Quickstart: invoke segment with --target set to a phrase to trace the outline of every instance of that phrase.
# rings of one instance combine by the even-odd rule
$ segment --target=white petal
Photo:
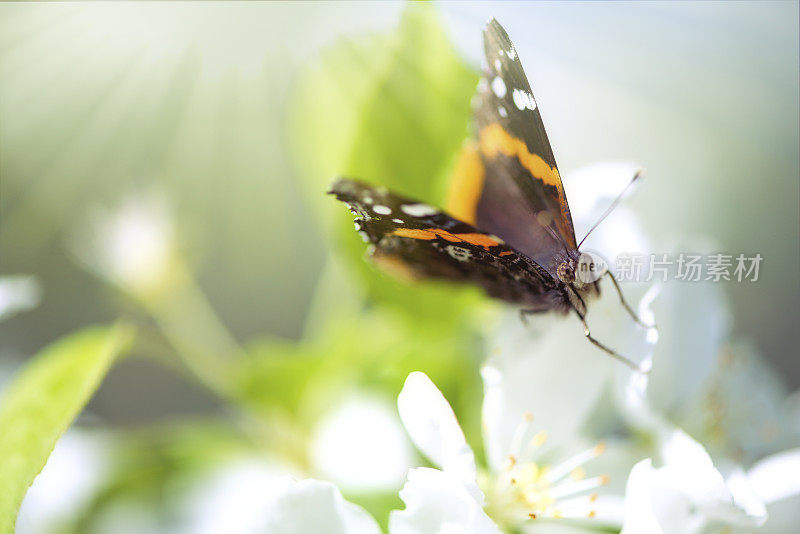
[[[800,494],[800,448],[773,455],[763,459],[756,464],[748,471],[747,476],[755,492],[767,503],[772,503],[796,495]]]
[[[768,517],[766,523],[758,530],[759,534],[784,534],[794,532],[800,522],[800,494],[792,497],[786,498],[769,504],[767,508],[768,512]],[[742,532],[741,534],[750,534],[751,530]]]
[[[670,486],[686,496],[699,513],[709,519],[732,525],[760,525],[766,518],[763,506],[759,506],[752,494],[740,485],[735,487],[741,502],[735,500],[734,495],[719,471],[715,467],[711,458],[702,446],[682,431],[674,430],[662,446],[661,453],[665,466],[659,470],[659,474],[664,476]]]
[[[279,475],[276,467],[261,461],[251,460],[226,466],[197,488],[186,502],[185,513],[189,520],[185,530],[194,534],[224,532],[234,534],[253,534],[267,532],[271,534],[303,534],[307,532],[324,532],[334,534],[378,534],[380,530],[376,522],[361,508],[344,500],[337,488],[331,483],[309,479],[298,481],[287,475]]]
[[[617,206],[587,238],[581,247],[581,251],[598,253],[606,262],[612,272],[616,272],[615,266],[618,256],[625,253],[632,254],[644,253],[654,249],[638,218],[633,211],[624,206]],[[596,217],[590,224],[579,230],[576,225],[576,239],[583,239],[593,224],[600,220]],[[647,279],[648,270],[647,256],[643,257],[641,275],[642,282]],[[624,286],[631,286],[636,285],[633,281],[628,281]]]
[[[724,479],[715,467],[709,455],[701,445],[686,434],[679,430],[675,430],[667,438],[661,448],[661,456],[666,470],[677,485],[695,502],[720,500],[727,501],[733,499],[726,487]]]
[[[73,516],[76,510],[86,505],[105,479],[111,467],[110,446],[104,439],[92,433],[71,428],[59,439],[44,468],[36,478],[26,494],[18,514],[16,530],[19,534],[52,531],[55,525]]]
[[[430,461],[461,481],[479,502],[483,503],[483,496],[477,486],[474,454],[467,443],[453,411],[451,407],[438,389],[424,373],[414,371],[408,377],[398,398],[398,408],[401,419],[412,441]]]
[[[626,521],[622,533],[653,532],[667,534],[696,532],[708,525],[717,524],[754,527],[763,524],[766,514],[763,504],[755,494],[745,476],[734,474],[727,483],[714,466],[712,461],[702,446],[680,430],[674,430],[662,446],[663,467],[653,468],[650,460],[639,462],[631,471],[626,492]]]
[[[94,212],[82,234],[75,236],[74,251],[78,258],[91,270],[137,295],[144,295],[159,288],[166,282],[174,261],[175,235],[172,217],[164,195],[159,191],[153,191],[143,195],[139,194],[130,195],[114,212],[99,210]]]
[[[267,532],[271,534],[304,534],[310,532],[324,532],[332,534],[380,534],[380,529],[376,521],[362,508],[345,500],[337,488],[331,483],[312,479],[296,481],[288,477],[284,477],[264,510],[266,517],[259,532]]]
[[[604,530],[587,526],[586,527],[575,524],[570,524],[563,521],[537,521],[528,522],[521,527],[520,531],[525,534],[582,534],[604,532]]]
[[[483,421],[485,433],[484,440],[490,462],[494,469],[499,469],[513,451],[512,443],[519,440],[519,428],[530,414],[533,418],[523,441],[527,442],[537,433],[544,432],[549,436],[541,451],[555,449],[575,436],[603,388],[609,365],[606,357],[586,346],[579,324],[573,320],[544,315],[531,318],[531,327],[521,324],[518,314],[514,313],[508,317],[504,326],[492,341],[491,352],[495,354],[482,369],[484,388]]]
[[[736,455],[744,464],[751,464],[765,455],[800,442],[798,430],[791,427],[792,413],[787,413],[786,390],[781,379],[777,374],[748,342],[735,341],[727,343],[723,350],[723,355],[713,375],[702,391],[701,401],[688,404],[675,416],[685,430],[710,445],[709,452],[720,457]]]
[[[597,406],[597,401],[615,370],[631,373],[628,369],[586,340],[580,322],[573,316],[564,317],[547,314],[531,316],[528,325],[522,323],[518,314],[511,312],[491,339],[488,349],[492,356],[482,370],[485,392],[483,409],[484,439],[490,464],[497,469],[505,462],[518,428],[527,413],[534,417],[527,438],[543,430],[549,437],[540,452],[545,453],[573,441]],[[599,300],[593,301],[589,320],[594,336],[633,359],[648,355],[652,345],[645,343],[645,332],[635,324],[620,306],[618,298],[609,289]]]
[[[33,276],[19,275],[0,277],[0,321],[15,314],[35,307],[39,302],[41,298],[41,286]]]
[[[747,476],[741,468],[737,468],[730,474],[726,480],[726,484],[732,495],[736,505],[743,509],[746,515],[750,517],[757,518],[756,523],[762,523],[767,519],[767,512],[764,501],[760,497],[755,491]]]
[[[585,167],[572,172],[565,176],[564,181],[565,192],[569,200],[576,236],[580,241],[630,182],[640,167],[634,162],[604,162]],[[622,201],[592,233],[582,245],[581,250],[599,253],[612,267],[617,256],[621,253],[643,253],[653,249],[637,218]]]
[[[316,472],[345,490],[359,491],[394,490],[401,486],[407,471],[412,466],[412,451],[404,430],[392,405],[383,398],[362,395],[353,397],[333,408],[316,427],[311,444],[311,454]]]
[[[608,206],[626,187],[640,168],[635,162],[601,162],[580,168],[565,175],[563,183],[573,216],[576,230],[582,235],[597,219]]]
[[[730,319],[720,284],[671,281],[663,285],[663,289],[652,305],[659,328],[659,341],[654,351],[652,371],[649,377],[648,398],[653,408],[660,413],[671,414],[685,406],[695,409],[698,395],[717,364],[721,347],[728,335]],[[696,247],[686,247],[678,250],[692,250]]]
[[[481,503],[475,500],[472,495],[457,478],[445,472],[428,468],[417,468],[409,470],[408,479],[399,495],[407,507],[403,510],[392,512],[390,516],[389,531],[394,534],[499,534],[500,530],[482,509]]]
[[[654,469],[649,458],[636,464],[630,474],[626,490],[626,517],[621,534],[690,534],[697,531],[700,526],[699,522],[691,517],[690,501],[680,492],[675,490],[659,469]]]
[[[626,517],[621,534],[651,533],[656,534],[662,532],[653,507],[652,498],[655,471],[649,458],[636,464],[631,471],[627,484],[626,495]]]

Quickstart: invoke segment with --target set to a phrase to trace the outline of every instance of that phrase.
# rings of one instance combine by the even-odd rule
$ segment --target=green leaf
[[[133,333],[128,326],[119,325],[114,327],[93,327],[70,335],[46,348],[29,362],[14,379],[0,399],[0,532],[12,532],[18,509],[28,488],[44,466],[58,439],[86,404],[116,358],[129,344]]]
[[[322,214],[324,227],[366,284],[367,294],[375,300],[398,308],[429,324],[452,321],[478,300],[475,292],[431,283],[407,285],[378,272],[363,260],[365,246],[352,228],[352,218],[347,209],[325,194],[334,177],[347,176],[386,186],[397,192],[442,207],[455,159],[468,132],[471,115],[470,101],[479,75],[459,58],[430,3],[408,4],[397,30],[385,35],[365,35],[333,45],[298,79],[290,117],[294,154],[309,197],[317,213]]]
[[[333,318],[318,337],[296,343],[273,339],[266,339],[252,344],[239,362],[238,387],[241,403],[253,413],[267,416],[282,413],[295,424],[299,433],[310,432],[317,420],[342,398],[356,391],[368,391],[385,395],[393,404],[409,373],[418,370],[426,372],[448,398],[467,433],[478,445],[480,441],[479,413],[482,388],[479,371],[480,359],[478,334],[444,335],[436,330],[419,328],[413,320],[396,313],[386,313],[376,309],[358,315]]]

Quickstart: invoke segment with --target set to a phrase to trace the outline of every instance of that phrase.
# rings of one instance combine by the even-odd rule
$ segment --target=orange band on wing
[[[414,239],[431,240],[436,238],[436,234],[430,230],[420,229],[413,229],[399,228],[390,234]]]
[[[540,156],[530,153],[524,141],[511,135],[499,123],[493,123],[483,128],[480,132],[480,150],[488,157],[492,158],[497,156],[498,152],[510,157],[517,157],[523,167],[527,170],[536,178],[548,185],[555,187],[560,191],[562,190],[562,183],[557,169],[548,165]]]
[[[565,193],[559,173],[555,166],[551,167],[539,155],[531,153],[523,140],[515,137],[508,132],[498,123],[493,123],[480,130],[480,151],[488,158],[494,158],[499,154],[503,154],[509,157],[516,157],[522,166],[536,179],[547,185],[555,187],[557,192],[559,208],[563,217],[555,221],[560,233],[573,247],[575,246],[573,233],[566,223],[569,211]]]
[[[455,234],[460,240],[474,245],[481,246],[487,249],[501,244],[499,241],[485,234],[477,233],[465,233],[461,234]]]
[[[476,216],[477,206],[482,192],[485,175],[485,170],[478,149],[478,145],[473,141],[469,141],[464,145],[456,163],[448,195],[446,211],[455,218],[459,219],[472,225],[476,225]]]
[[[465,242],[474,245],[483,247],[487,249],[502,244],[498,240],[485,234],[477,233],[464,233],[454,234],[443,229],[438,228],[426,229],[416,229],[398,228],[389,235],[425,240],[432,240],[438,237],[451,242]]]

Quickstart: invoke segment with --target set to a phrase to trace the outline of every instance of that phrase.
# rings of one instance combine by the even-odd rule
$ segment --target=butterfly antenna
[[[633,184],[640,178],[643,173],[643,169],[638,169],[631,180],[604,212],[598,220],[594,224],[580,242],[577,248],[579,249],[583,243],[588,237],[616,207]]]

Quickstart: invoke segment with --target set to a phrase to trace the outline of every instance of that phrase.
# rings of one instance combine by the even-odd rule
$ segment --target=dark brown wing
[[[517,53],[504,29],[492,18],[483,33],[486,62],[476,95],[475,112],[478,141],[467,147],[454,183],[448,208],[452,214],[500,236],[511,245],[555,275],[554,259],[575,251],[577,247],[569,208],[555,160],[541,117]]]
[[[511,302],[544,308],[557,308],[564,297],[556,287],[556,282],[547,271],[506,244],[498,237],[483,232],[428,205],[396,195],[383,188],[370,186],[347,179],[339,179],[332,187],[330,193],[346,203],[355,216],[356,228],[365,240],[373,245],[370,255],[377,264],[389,271],[412,278],[437,278],[457,282],[471,283],[483,287],[490,296]]]

